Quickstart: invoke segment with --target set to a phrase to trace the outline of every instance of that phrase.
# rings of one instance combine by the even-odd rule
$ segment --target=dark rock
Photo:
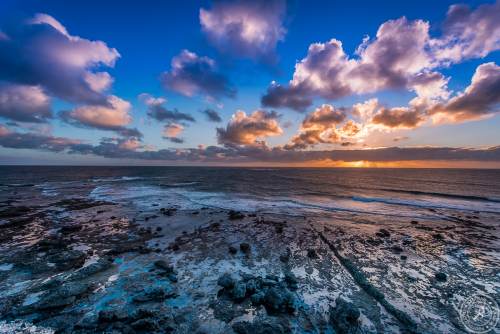
[[[162,301],[177,296],[174,288],[168,286],[163,287],[151,287],[144,290],[144,291],[133,297],[133,302],[138,303],[153,301]]]
[[[158,269],[159,269],[166,273],[174,273],[174,267],[170,264],[168,263],[164,260],[158,260],[154,262],[154,266]]]
[[[291,290],[295,290],[298,289],[298,281],[296,277],[291,271],[286,271],[288,272],[285,272],[284,280],[287,284],[288,286]]]
[[[262,290],[251,295],[251,301],[253,305],[260,305],[263,303],[265,296],[265,294]]]
[[[407,260],[407,256],[406,255],[402,255],[401,254],[400,259],[404,261]]]
[[[288,289],[281,287],[270,287],[266,292],[264,297],[263,304],[269,314],[286,313],[284,312],[293,313],[295,310],[295,303],[293,295]]]
[[[399,254],[399,253],[403,252],[403,249],[398,245],[393,245],[391,248],[391,250],[395,253]]]
[[[257,322],[252,323],[245,321],[241,321],[243,322],[238,322],[232,325],[233,331],[238,334],[280,334],[286,332],[284,328],[281,324],[274,322],[269,321]]]
[[[379,237],[384,238],[389,238],[391,236],[390,232],[385,229],[381,229],[375,234]]]
[[[245,216],[245,215],[238,211],[231,210],[228,212],[228,216],[229,220],[240,220],[244,218]]]
[[[284,227],[281,225],[277,225],[275,228],[276,233],[280,234],[284,232],[283,231]]]
[[[108,310],[103,310],[99,311],[98,316],[98,321],[101,323],[113,322],[120,321],[124,320],[128,318],[128,316],[127,312],[123,309],[110,309]]]
[[[442,272],[439,272],[435,274],[435,279],[440,282],[445,282],[447,280],[447,276],[446,274]]]
[[[235,254],[237,253],[237,248],[233,246],[229,246],[229,253],[234,255]]]
[[[440,241],[444,240],[444,236],[441,234],[437,233],[433,235],[433,238],[437,240],[441,240]]]
[[[315,249],[309,249],[307,252],[307,256],[312,259],[318,258],[318,257],[317,253]]]
[[[159,227],[159,225],[156,229],[157,233],[158,232],[162,231],[162,227]]]
[[[260,284],[258,284],[258,281],[252,278],[252,279],[247,280],[246,285],[246,289],[247,293],[252,294],[256,292],[260,287]]]
[[[231,295],[234,300],[239,302],[243,300],[245,298],[246,294],[246,284],[242,282],[237,282],[233,287],[231,291]]]
[[[157,321],[155,319],[151,318],[143,318],[145,319],[140,319],[132,323],[131,322],[131,327],[136,330],[141,331],[151,332],[152,331],[156,331],[159,329],[159,325]]]
[[[344,334],[357,333],[359,328],[358,327],[358,320],[360,316],[360,310],[352,304],[340,298],[336,298],[336,307],[330,310],[330,320],[337,333]]]
[[[112,266],[112,263],[110,258],[101,258],[96,262],[89,265],[85,267],[81,268],[73,273],[68,277],[68,280],[78,280],[83,279],[96,274],[100,272],[104,271],[108,269]]]
[[[248,254],[249,254],[251,250],[251,246],[247,243],[245,242],[240,244],[240,249],[243,253]]]
[[[61,233],[66,234],[77,232],[81,230],[82,228],[82,226],[80,225],[65,225],[61,227],[60,230]]]
[[[413,220],[412,222],[411,220],[411,224],[414,225],[418,224],[418,221]]]
[[[219,277],[217,284],[223,287],[223,288],[230,289],[236,284],[236,280],[228,273],[226,273]]]

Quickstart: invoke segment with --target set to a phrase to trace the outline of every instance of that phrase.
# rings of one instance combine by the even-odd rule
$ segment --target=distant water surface
[[[28,189],[32,189],[47,197],[63,195],[70,196],[83,192],[96,199],[123,202],[131,201],[138,205],[149,205],[154,202],[188,208],[207,206],[243,210],[257,210],[300,215],[308,212],[337,211],[383,215],[392,215],[414,217],[424,216],[436,209],[452,209],[467,212],[481,212],[500,213],[500,170],[432,169],[342,169],[296,168],[219,168],[197,167],[34,167],[2,166],[0,170],[0,191],[6,194]]]

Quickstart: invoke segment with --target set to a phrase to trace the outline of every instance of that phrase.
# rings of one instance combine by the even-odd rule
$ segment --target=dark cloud
[[[192,96],[201,94],[213,99],[217,99],[223,97],[228,97],[233,98],[236,94],[236,89],[232,86],[227,78],[223,74],[218,71],[214,60],[207,57],[201,57],[194,53],[184,49],[180,54],[172,59],[171,64],[171,71],[165,72],[161,75],[161,81],[165,89],[172,90],[187,96]]]
[[[191,115],[178,111],[175,107],[173,110],[169,110],[164,107],[159,105],[150,106],[148,112],[148,116],[156,120],[161,122],[168,121],[184,121],[195,122],[195,119]]]
[[[39,86],[30,86],[14,84],[0,83],[0,117],[13,120],[20,122],[25,122],[40,123],[45,122],[52,117],[52,112],[49,98]]]
[[[163,137],[163,138],[168,140],[173,143],[176,144],[184,143],[184,139],[176,137]]]
[[[97,72],[104,66],[112,67],[119,55],[116,49],[110,48],[102,41],[93,41],[70,35],[65,28],[51,16],[44,14],[37,14],[33,19],[25,20],[14,26],[3,27],[3,34],[4,38],[0,38],[0,79],[14,83],[31,86],[39,86],[52,95],[67,101],[96,104],[106,104],[106,98],[102,92],[111,84],[112,79],[107,72]]]
[[[425,116],[419,110],[404,108],[383,108],[373,117],[372,122],[374,124],[382,125],[389,128],[416,128],[420,124],[425,121]]]
[[[273,111],[258,110],[249,115],[242,111],[239,111],[234,114],[225,128],[217,128],[217,137],[219,144],[232,145],[251,145],[256,144],[259,139],[263,139],[269,136],[274,136],[281,135],[283,131],[280,127],[278,121],[279,115]]]
[[[500,162],[500,146],[479,149],[448,147],[410,147],[404,148],[394,147],[374,149],[303,151],[289,151],[278,147],[270,148],[261,142],[255,145],[247,146],[230,145],[225,147],[211,146],[204,148],[141,150],[133,149],[138,145],[124,145],[125,140],[109,139],[103,139],[99,145],[84,144],[76,140],[33,133],[19,133],[13,132],[0,125],[0,146],[5,147],[23,149],[35,149],[56,152],[64,151],[75,154],[89,154],[109,158],[168,161],[236,163],[251,162],[276,162],[291,163],[326,160],[351,162],[358,161],[388,162],[393,161],[481,161]]]
[[[201,112],[206,115],[207,120],[208,120],[212,122],[221,122],[222,120],[218,112],[212,109],[206,109]]]
[[[275,51],[277,43],[283,40],[286,32],[283,23],[286,12],[286,4],[285,0],[264,0],[242,1],[216,1],[211,9],[200,9],[200,24],[209,41],[222,52],[238,56],[256,59],[269,63],[274,63],[277,59]]]
[[[282,107],[286,107],[300,112],[304,112],[308,107],[312,105],[312,98],[308,97],[309,93],[308,90],[303,88],[300,86],[295,87],[291,86],[282,86],[275,83],[268,87],[267,91],[261,98],[261,102],[262,106],[267,107],[277,108]]]
[[[496,112],[500,112],[500,67],[491,62],[479,65],[472,78],[471,83],[464,91],[443,104],[439,104],[430,109],[430,114],[440,114],[453,121],[463,121],[471,119],[477,119]]]

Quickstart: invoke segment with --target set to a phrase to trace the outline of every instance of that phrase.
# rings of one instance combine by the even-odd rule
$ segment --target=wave
[[[491,202],[500,203],[500,198],[495,198],[483,196],[468,195],[452,194],[447,193],[431,192],[412,190],[405,190],[393,189],[381,188],[378,190],[381,190],[389,192],[393,192],[409,194],[416,195],[426,195],[438,197],[457,199],[477,201],[486,201]]]
[[[181,187],[185,187],[199,184],[200,182],[195,181],[193,182],[187,182],[169,183],[163,183],[159,184],[159,186],[166,187],[174,188]]]

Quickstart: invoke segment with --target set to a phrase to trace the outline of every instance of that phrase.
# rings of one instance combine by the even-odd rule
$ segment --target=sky
[[[0,3],[0,164],[101,165],[203,165],[385,167],[445,167],[500,168],[500,2],[488,1],[328,1],[184,1],[176,3],[144,0],[115,2],[95,1],[21,1],[5,0]]]

